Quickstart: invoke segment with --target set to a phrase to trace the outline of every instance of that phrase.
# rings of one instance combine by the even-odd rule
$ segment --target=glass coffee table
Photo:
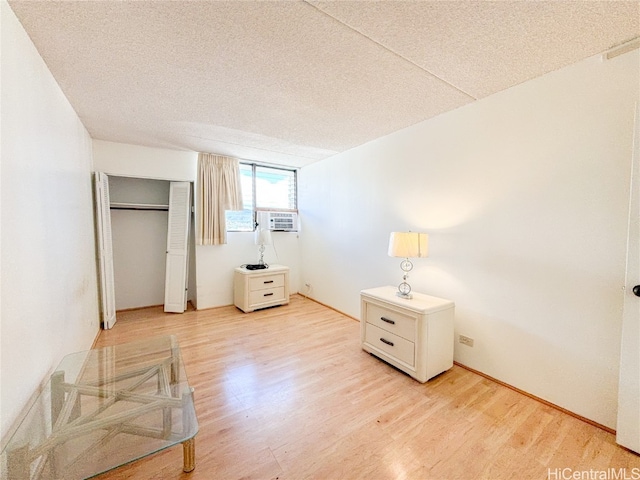
[[[189,472],[195,468],[195,437],[198,427],[194,406],[193,390],[188,384],[177,341],[174,336],[163,336],[136,342],[96,349],[66,356],[51,376],[46,386],[2,452],[2,477],[12,480],[41,479],[62,479],[67,480],[88,478],[180,443],[183,445],[184,471]]]

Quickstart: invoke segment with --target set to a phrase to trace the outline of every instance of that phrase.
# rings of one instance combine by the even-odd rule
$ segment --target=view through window
[[[255,223],[255,212],[259,210],[290,211],[297,211],[296,184],[296,171],[280,168],[244,163],[239,163],[243,201],[243,211],[226,211],[227,231],[253,231]]]

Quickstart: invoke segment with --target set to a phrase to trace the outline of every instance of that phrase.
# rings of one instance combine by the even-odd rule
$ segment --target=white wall
[[[90,137],[6,2],[0,1],[1,34],[1,230],[0,413],[0,436],[4,440],[13,423],[49,374],[65,354],[90,348],[99,328],[99,317],[96,274],[91,173],[92,154]]]
[[[615,428],[623,286],[634,104],[638,97],[639,56],[637,51],[604,62],[597,56],[301,169],[300,178],[302,284],[312,283],[312,297],[358,318],[360,289],[401,282],[400,259],[386,257],[389,232],[399,230],[424,231],[430,233],[430,258],[416,260],[409,280],[415,290],[456,301],[456,332],[476,339],[474,348],[455,343],[455,360],[607,426]]]
[[[133,177],[195,182],[197,174],[197,153],[189,151],[170,150],[124,144],[99,140],[93,140],[94,169],[108,174]]]
[[[116,210],[111,210],[114,280],[116,303],[116,310],[137,308],[164,304],[168,211],[146,211]]]
[[[95,170],[115,175],[175,180],[196,181],[197,173],[197,152],[174,151],[95,140],[93,150]],[[233,304],[233,268],[246,263],[256,263],[258,256],[258,248],[254,243],[254,233],[242,232],[230,232],[228,236],[228,245],[195,246],[195,269],[195,278],[197,297],[194,302],[198,309],[203,309]],[[299,258],[298,235],[294,233],[273,232],[274,246],[267,247],[265,258],[266,263],[280,263],[290,267],[291,292],[297,292],[299,281]]]
[[[233,274],[234,268],[247,263],[257,263],[259,256],[258,246],[254,242],[254,234],[246,232],[229,232],[228,237],[228,244],[213,246],[197,246],[198,298],[198,308],[206,308],[233,304]],[[265,247],[264,261],[269,264],[281,264],[290,267],[290,293],[297,293],[299,289],[299,267],[300,263],[299,248],[299,235],[294,232],[272,232],[273,245]]]

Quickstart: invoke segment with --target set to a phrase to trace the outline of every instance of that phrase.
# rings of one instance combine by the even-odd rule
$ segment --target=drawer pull
[[[270,280],[262,282],[265,284],[269,284],[274,282],[273,280]]]
[[[385,322],[390,324],[395,325],[396,322],[393,320],[389,319],[385,317],[380,317],[381,320]]]
[[[274,295],[273,291],[272,293],[266,293],[262,296],[266,296],[265,297]]]
[[[380,338],[380,341],[390,346],[394,346],[394,343],[383,338]]]

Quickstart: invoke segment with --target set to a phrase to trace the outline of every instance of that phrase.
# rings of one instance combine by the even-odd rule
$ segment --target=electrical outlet
[[[471,338],[463,335],[459,335],[459,343],[461,343],[470,347],[473,347],[474,343],[474,340]]]

